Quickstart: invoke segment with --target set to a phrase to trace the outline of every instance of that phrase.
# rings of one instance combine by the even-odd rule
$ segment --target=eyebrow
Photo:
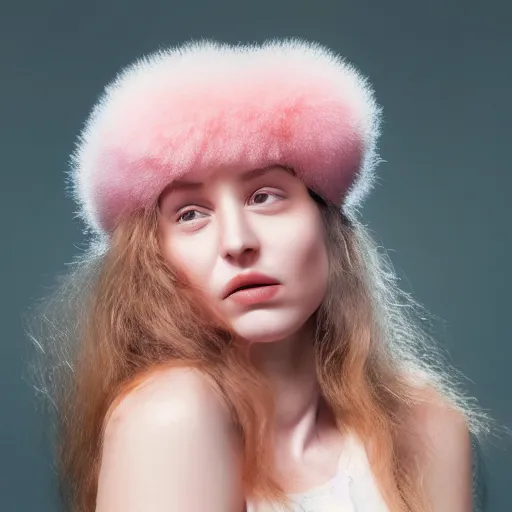
[[[245,181],[248,181],[257,177],[265,174],[270,171],[274,169],[281,169],[294,174],[292,170],[282,166],[272,165],[265,167],[252,169],[243,173],[240,178]],[[205,184],[202,182],[196,182],[180,180],[176,180],[172,182],[170,189],[174,190],[181,189],[195,189],[202,188]]]

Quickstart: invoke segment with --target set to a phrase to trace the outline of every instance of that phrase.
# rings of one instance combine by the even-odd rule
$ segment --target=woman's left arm
[[[472,459],[471,438],[464,416],[452,408],[438,403],[426,403],[418,407],[414,418],[415,430],[419,435],[423,449],[415,451],[415,459],[419,466],[426,495],[434,512],[472,512]]]

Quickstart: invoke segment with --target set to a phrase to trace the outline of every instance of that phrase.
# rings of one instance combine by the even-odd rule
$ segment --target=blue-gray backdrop
[[[442,343],[451,354],[451,362],[468,376],[467,390],[504,425],[512,426],[511,389],[512,346],[510,333],[512,276],[509,265],[512,247],[510,234],[512,175],[510,163],[512,104],[512,6],[505,0],[433,0],[426,2],[406,0],[263,0],[257,1],[95,0],[3,0],[0,6],[0,62],[1,244],[0,259],[2,272],[1,307],[2,339],[0,345],[0,511],[42,512],[58,510],[50,462],[49,448],[31,390],[23,378],[27,340],[22,331],[21,315],[34,300],[46,293],[56,273],[62,272],[82,241],[81,228],[72,217],[74,206],[63,190],[64,169],[82,123],[103,87],[122,66],[160,46],[176,44],[192,38],[209,37],[229,42],[250,42],[278,36],[294,36],[318,40],[344,55],[370,77],[385,115],[379,184],[365,206],[364,214],[403,277],[403,285],[441,319]],[[486,456],[490,512],[511,510],[511,442],[495,443]]]

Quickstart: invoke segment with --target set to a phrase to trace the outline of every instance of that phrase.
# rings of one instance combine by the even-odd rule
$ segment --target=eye
[[[257,204],[264,204],[269,202],[264,199],[268,197],[278,198],[280,197],[279,195],[266,190],[263,190],[259,189],[261,190],[256,191],[251,198],[255,200],[254,202]],[[259,200],[255,199],[259,198]]]
[[[192,214],[197,213],[201,214],[202,213],[197,210],[193,209],[189,209],[181,213],[177,219],[177,222],[182,224],[184,223],[191,222],[195,220],[199,219],[193,215],[189,215]]]
[[[249,202],[253,202],[253,204],[260,205],[270,204],[273,202],[272,199],[278,199],[282,196],[267,190],[259,189],[250,198]],[[178,224],[183,224],[192,222],[197,221],[202,217],[199,216],[206,216],[207,215],[196,209],[190,208],[186,210],[182,210],[180,214],[176,220]],[[271,199],[269,203],[269,198]]]

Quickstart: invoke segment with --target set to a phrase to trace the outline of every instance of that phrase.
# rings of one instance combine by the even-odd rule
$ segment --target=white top
[[[340,458],[337,474],[327,482],[307,492],[288,494],[292,506],[290,510],[294,512],[389,512],[389,509],[385,503],[376,485],[364,447],[356,438],[350,435]],[[284,512],[280,506],[271,504],[247,502],[247,512]]]

